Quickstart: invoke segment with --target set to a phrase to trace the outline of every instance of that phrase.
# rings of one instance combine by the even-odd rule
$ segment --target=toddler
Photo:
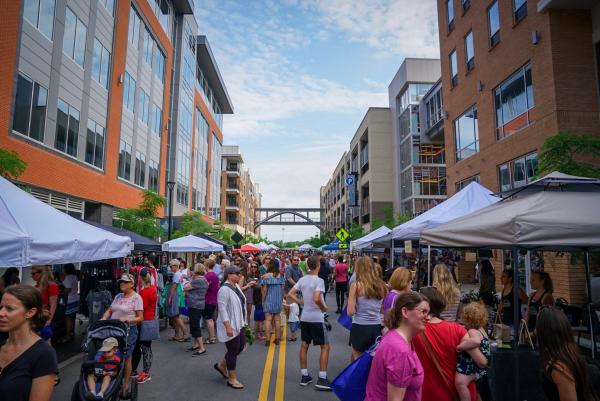
[[[488,314],[484,304],[477,302],[471,302],[465,306],[463,310],[462,319],[468,331],[468,337],[465,337],[457,347],[458,354],[455,381],[455,386],[459,395],[460,401],[470,401],[471,397],[468,387],[470,383],[486,375],[488,369],[478,367],[466,351],[478,348],[477,352],[481,352],[485,358],[489,360],[490,352],[490,344],[488,336],[485,329],[488,321]]]
[[[118,341],[113,337],[109,337],[104,340],[101,347],[96,354],[94,360],[96,362],[100,362],[115,361],[115,363],[105,363],[101,369],[97,369],[96,372],[87,375],[87,383],[90,392],[99,399],[103,399],[105,391],[107,390],[110,384],[111,380],[117,373],[118,363],[120,363],[121,359],[120,353],[118,351]],[[96,394],[96,376],[102,376],[102,381],[100,391]]]
[[[253,289],[254,317],[255,324],[254,333],[257,340],[262,341],[266,339],[264,332],[264,323],[265,317],[262,304],[262,295],[259,287],[257,286]]]
[[[292,342],[297,340],[297,333],[299,326],[299,315],[300,311],[298,303],[291,302],[293,303],[288,304],[289,308],[289,314],[288,321],[290,333],[290,337],[287,340]]]

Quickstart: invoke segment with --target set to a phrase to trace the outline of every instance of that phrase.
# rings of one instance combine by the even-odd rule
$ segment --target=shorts
[[[372,325],[362,325],[353,323],[350,332],[350,344],[356,351],[361,352],[365,352],[376,342],[377,338],[381,336],[382,330],[382,326],[378,324]]]
[[[138,335],[138,326],[132,325],[133,326],[129,326],[129,332],[126,339],[127,343],[127,351],[124,356],[126,358],[130,358],[132,355],[137,341]]]
[[[202,317],[206,320],[213,320],[216,308],[216,305],[213,305],[205,304],[205,308],[204,308]]]
[[[289,322],[289,327],[291,332],[296,332],[298,329],[300,325],[298,321],[294,322]]]
[[[308,344],[313,343],[313,345],[322,345],[329,344],[328,336],[327,335],[327,331],[323,322],[305,322],[301,321],[300,324],[302,342],[304,342]]]
[[[262,306],[256,306],[254,312],[254,321],[257,322],[263,322],[265,319],[264,311]]]
[[[65,310],[65,316],[74,316],[78,313],[79,309],[79,301],[75,301],[71,303],[68,303]]]

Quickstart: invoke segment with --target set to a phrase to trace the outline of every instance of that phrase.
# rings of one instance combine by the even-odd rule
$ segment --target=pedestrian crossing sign
[[[343,242],[349,237],[349,233],[343,228],[342,228],[336,233],[336,237],[340,240],[338,241]]]
[[[346,243],[340,243],[342,242],[338,243],[338,249],[346,249],[348,248],[348,244]]]

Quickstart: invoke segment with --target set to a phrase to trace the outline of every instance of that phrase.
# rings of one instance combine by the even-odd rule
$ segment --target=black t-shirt
[[[44,341],[40,339],[13,361],[3,368],[0,373],[0,401],[29,401],[32,379],[58,372],[56,354],[53,348]]]
[[[330,268],[329,264],[327,260],[323,259],[320,264],[320,268],[319,270],[318,277],[322,278],[326,284],[329,282]]]

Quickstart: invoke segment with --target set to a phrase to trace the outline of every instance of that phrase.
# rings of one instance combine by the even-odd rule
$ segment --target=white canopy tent
[[[255,244],[253,245],[257,247],[262,251],[269,251],[267,250],[271,249],[269,245],[264,242],[261,242],[257,244]]]
[[[372,240],[380,238],[385,236],[391,233],[391,229],[385,226],[382,226],[368,234],[356,240],[350,242],[351,249],[362,249],[368,247],[372,245]]]
[[[269,250],[280,250],[278,249],[280,248],[273,244],[269,244],[271,245],[267,245],[269,246]]]
[[[189,236],[182,237],[165,242],[162,245],[162,250],[168,252],[219,252],[223,251],[223,246],[212,241],[192,235],[187,235]]]
[[[33,197],[4,178],[0,177],[0,237],[0,266],[13,267],[22,267],[36,265],[73,263],[122,257],[128,255],[131,249],[131,239],[126,236],[119,236],[76,219]]]
[[[299,246],[298,249],[304,251],[312,250],[316,249],[316,248],[309,244],[303,244]]]

